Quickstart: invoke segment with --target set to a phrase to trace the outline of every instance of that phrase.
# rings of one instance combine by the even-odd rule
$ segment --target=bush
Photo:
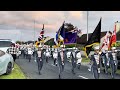
[[[68,44],[70,45],[65,45],[66,48],[72,48],[76,46],[75,44]]]
[[[120,47],[120,42],[117,42],[116,45],[116,47]]]

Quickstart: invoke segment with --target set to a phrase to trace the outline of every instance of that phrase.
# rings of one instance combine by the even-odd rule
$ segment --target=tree
[[[16,43],[21,44],[21,41],[16,41]]]
[[[69,23],[65,23],[65,32],[66,32],[76,29],[74,28],[78,28],[73,25],[74,24]]]

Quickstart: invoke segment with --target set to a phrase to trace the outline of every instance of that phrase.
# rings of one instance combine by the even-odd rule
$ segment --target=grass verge
[[[22,71],[21,71],[20,67],[16,64],[14,64],[14,71],[13,69],[10,75],[2,75],[1,74],[0,79],[26,79],[26,77]]]
[[[90,59],[88,58],[82,58],[82,62],[90,62]]]
[[[120,69],[117,69],[116,74],[120,75]],[[109,67],[108,72],[111,72],[111,69]]]

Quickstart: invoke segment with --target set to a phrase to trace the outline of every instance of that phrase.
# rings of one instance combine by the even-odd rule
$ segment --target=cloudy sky
[[[0,11],[0,38],[8,38],[12,39],[16,41],[17,40],[25,40],[23,41],[32,40],[37,40],[40,30],[41,32],[42,26],[44,23],[45,25],[45,36],[55,37],[55,34],[56,32],[62,24],[64,20],[68,23],[72,23],[73,25],[78,27],[78,28],[82,30],[83,33],[86,33],[87,31],[87,12],[85,11]],[[120,11],[89,11],[88,20],[88,28],[89,32],[93,32],[93,31],[98,23],[100,19],[101,16],[102,18],[102,31],[106,31],[111,30],[111,32],[114,28],[114,24],[116,21],[120,21]],[[34,19],[35,21],[35,31],[34,28]],[[34,36],[34,31],[35,33],[35,39]]]

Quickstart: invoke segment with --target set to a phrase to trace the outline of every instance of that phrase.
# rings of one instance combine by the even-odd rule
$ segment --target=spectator
[[[17,55],[16,55],[17,54],[17,48],[15,47],[15,44],[13,43],[12,43],[10,48],[8,48],[7,53],[11,54],[15,63],[16,58]],[[14,66],[13,66],[14,67]],[[14,68],[13,69],[14,69]]]

